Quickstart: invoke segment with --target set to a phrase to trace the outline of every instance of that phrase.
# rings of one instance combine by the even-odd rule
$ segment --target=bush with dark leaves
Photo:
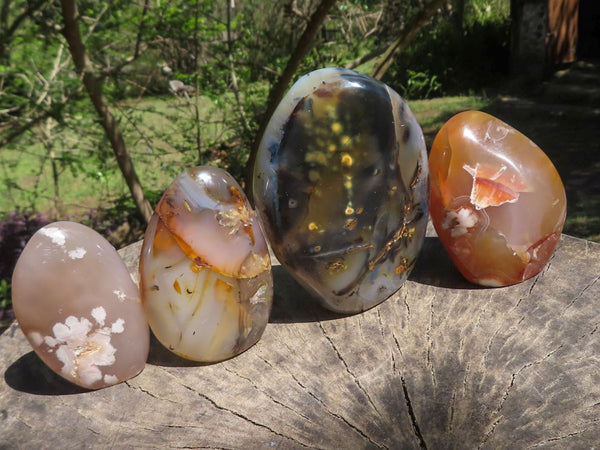
[[[31,237],[38,229],[49,223],[48,219],[44,215],[37,213],[31,213],[16,211],[8,214],[0,218],[0,265],[0,328],[7,321],[12,320],[11,283],[12,273],[20,254]]]

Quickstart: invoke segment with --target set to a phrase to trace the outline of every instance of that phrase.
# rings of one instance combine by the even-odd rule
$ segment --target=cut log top
[[[342,317],[324,310],[279,266],[274,266],[275,296],[271,320],[259,344],[231,360],[211,365],[198,365],[178,358],[153,341],[146,368],[136,379],[91,393],[74,387],[49,371],[33,352],[15,323],[0,336],[0,367],[4,375],[0,383],[0,447],[57,448],[105,447],[250,448],[269,447],[292,448],[590,448],[600,443],[600,245],[563,235],[553,258],[540,276],[507,288],[479,288],[464,281],[452,265],[437,238],[428,237],[411,279],[391,298],[365,313]],[[132,271],[136,271],[140,243],[120,251]]]

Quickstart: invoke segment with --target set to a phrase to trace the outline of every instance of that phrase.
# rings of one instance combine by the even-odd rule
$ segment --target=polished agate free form
[[[151,329],[162,344],[173,352],[187,359],[204,362],[215,362],[232,357],[245,350],[258,341],[267,325],[272,302],[272,280],[270,260],[266,242],[254,213],[238,183],[224,170],[208,166],[186,169],[167,189],[159,203],[146,231],[140,262],[141,288],[143,302]]]
[[[149,348],[149,331],[137,288],[128,270],[116,251],[100,234],[82,224],[71,222],[55,222],[44,227],[34,234],[23,251],[16,265],[12,279],[12,295],[15,314],[21,328],[36,353],[47,366],[62,377],[82,387],[93,389],[109,386],[137,375],[144,368]]]
[[[273,251],[283,266],[330,310],[345,313],[356,313],[370,308],[385,300],[402,286],[413,267],[423,242],[428,213],[427,157],[422,131],[410,109],[398,94],[386,85],[363,74],[344,69],[328,68],[312,72],[299,79],[285,96],[273,115],[262,139],[254,170],[254,198]]]
[[[455,115],[441,128],[434,141],[429,159],[431,178],[431,217],[439,237],[456,266],[469,281],[486,286],[503,286],[518,283],[539,273],[548,262],[558,242],[566,217],[566,197],[564,187],[557,171],[548,157],[537,145],[513,127],[486,113],[475,111],[468,111]]]

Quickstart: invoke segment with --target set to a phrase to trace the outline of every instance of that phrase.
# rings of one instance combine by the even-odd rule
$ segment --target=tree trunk
[[[380,80],[387,71],[397,56],[401,53],[417,34],[437,13],[439,8],[448,2],[448,0],[433,0],[425,6],[414,18],[410,24],[406,26],[399,37],[389,46],[375,66],[370,76]]]
[[[46,368],[33,351],[15,322],[0,337],[0,440],[15,448],[145,448],[424,449],[591,449],[600,443],[600,342],[598,338],[600,323],[600,244],[563,236],[549,265],[537,276],[517,285],[500,288],[483,288],[467,283],[454,268],[438,239],[428,236],[412,276],[393,297],[363,313],[343,317],[326,311],[279,266],[274,266],[275,299],[271,319],[259,343],[235,358],[216,364],[195,364],[175,356],[153,339],[147,366],[139,376],[117,386],[90,392],[70,384]],[[140,242],[121,251],[133,274],[137,272]]]
[[[152,208],[146,199],[144,193],[122,135],[113,116],[102,92],[102,79],[98,77],[94,73],[91,62],[88,58],[81,36],[78,22],[79,16],[75,0],[61,0],[64,23],[63,34],[68,44],[76,70],[82,80],[85,89],[95,108],[106,135],[113,149],[117,162],[138,210],[147,222],[152,214]]]
[[[463,28],[465,4],[465,0],[455,0],[453,9],[452,18],[455,27],[458,31],[462,32]]]
[[[250,151],[249,157],[246,168],[246,193],[250,201],[253,202],[253,171],[256,155],[265,130],[271,117],[282,98],[292,78],[299,66],[302,60],[310,48],[314,38],[331,7],[335,4],[335,0],[322,0],[310,19],[305,30],[299,40],[283,72],[279,77],[277,81],[270,91],[268,98],[266,110],[262,117],[260,124]]]

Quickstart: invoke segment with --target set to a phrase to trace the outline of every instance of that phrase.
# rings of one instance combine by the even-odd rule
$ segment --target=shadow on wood
[[[459,272],[450,259],[439,238],[427,236],[425,240],[414,269],[410,275],[408,280],[418,283],[445,288],[460,289],[482,289],[482,287],[468,282]]]
[[[90,391],[68,382],[50,370],[33,351],[22,356],[8,367],[4,373],[4,377],[6,384],[15,390],[30,394],[43,395],[61,395],[80,394]]]
[[[164,347],[151,331],[150,334],[150,345],[147,363],[152,365],[170,367],[194,367],[212,365],[210,364],[197,362],[185,359],[175,354]]]
[[[317,322],[338,319],[347,316],[342,314],[332,312],[323,307],[318,300],[299,284],[288,272],[282,265],[273,265],[274,293],[273,306],[269,322],[272,323],[286,323]]]

